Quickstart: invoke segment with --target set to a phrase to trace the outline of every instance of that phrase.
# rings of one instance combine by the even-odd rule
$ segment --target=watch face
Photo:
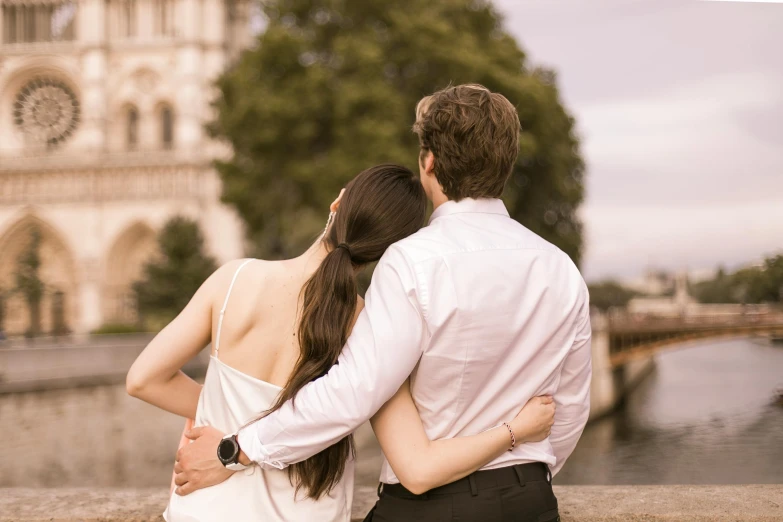
[[[218,457],[224,464],[233,462],[235,458],[238,453],[238,445],[235,439],[233,438],[222,439],[218,447]]]

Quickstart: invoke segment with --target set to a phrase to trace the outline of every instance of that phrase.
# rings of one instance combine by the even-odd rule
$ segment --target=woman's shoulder
[[[254,259],[246,258],[234,259],[226,262],[216,269],[210,277],[212,279],[216,282],[216,286],[225,286],[225,284],[230,282],[241,270],[245,269],[247,265],[253,264]]]
[[[211,275],[209,279],[217,297],[224,295],[231,289],[232,285],[246,286],[251,282],[257,284],[264,281],[272,270],[276,262],[272,261],[268,261],[252,258],[242,258],[228,261],[222,265]]]
[[[223,280],[230,280],[240,273],[257,274],[262,274],[270,271],[280,262],[276,261],[270,261],[254,258],[240,258],[232,260],[226,262],[217,269],[213,274],[214,277]]]

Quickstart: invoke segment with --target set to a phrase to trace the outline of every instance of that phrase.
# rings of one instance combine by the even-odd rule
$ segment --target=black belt
[[[537,481],[551,481],[551,474],[547,465],[543,463],[537,462],[511,466],[497,469],[480,471],[474,473],[457,481],[435,488],[421,495],[416,495],[400,484],[389,484],[381,483],[378,490],[379,494],[384,493],[398,498],[413,499],[425,499],[431,496],[436,496],[469,493],[476,495],[479,490]]]

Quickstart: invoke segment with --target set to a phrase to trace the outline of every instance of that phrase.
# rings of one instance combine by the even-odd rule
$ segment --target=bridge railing
[[[621,366],[633,358],[647,356],[664,347],[673,346],[690,341],[746,335],[770,335],[774,337],[783,336],[783,310],[764,305],[741,308],[742,313],[696,314],[684,314],[677,316],[659,316],[613,312],[604,321],[604,331],[608,336],[610,360],[613,366]]]
[[[685,314],[675,317],[666,317],[644,314],[615,313],[608,317],[608,327],[611,332],[637,332],[671,330],[689,330],[719,327],[741,327],[748,326],[783,325],[783,312],[777,310],[773,311],[759,312],[751,310],[740,314],[723,314],[701,315]]]

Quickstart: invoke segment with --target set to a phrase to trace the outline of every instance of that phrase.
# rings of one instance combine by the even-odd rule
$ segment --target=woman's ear
[[[338,196],[330,206],[330,211],[332,212],[336,212],[340,206],[341,200],[345,191],[344,187]]]

